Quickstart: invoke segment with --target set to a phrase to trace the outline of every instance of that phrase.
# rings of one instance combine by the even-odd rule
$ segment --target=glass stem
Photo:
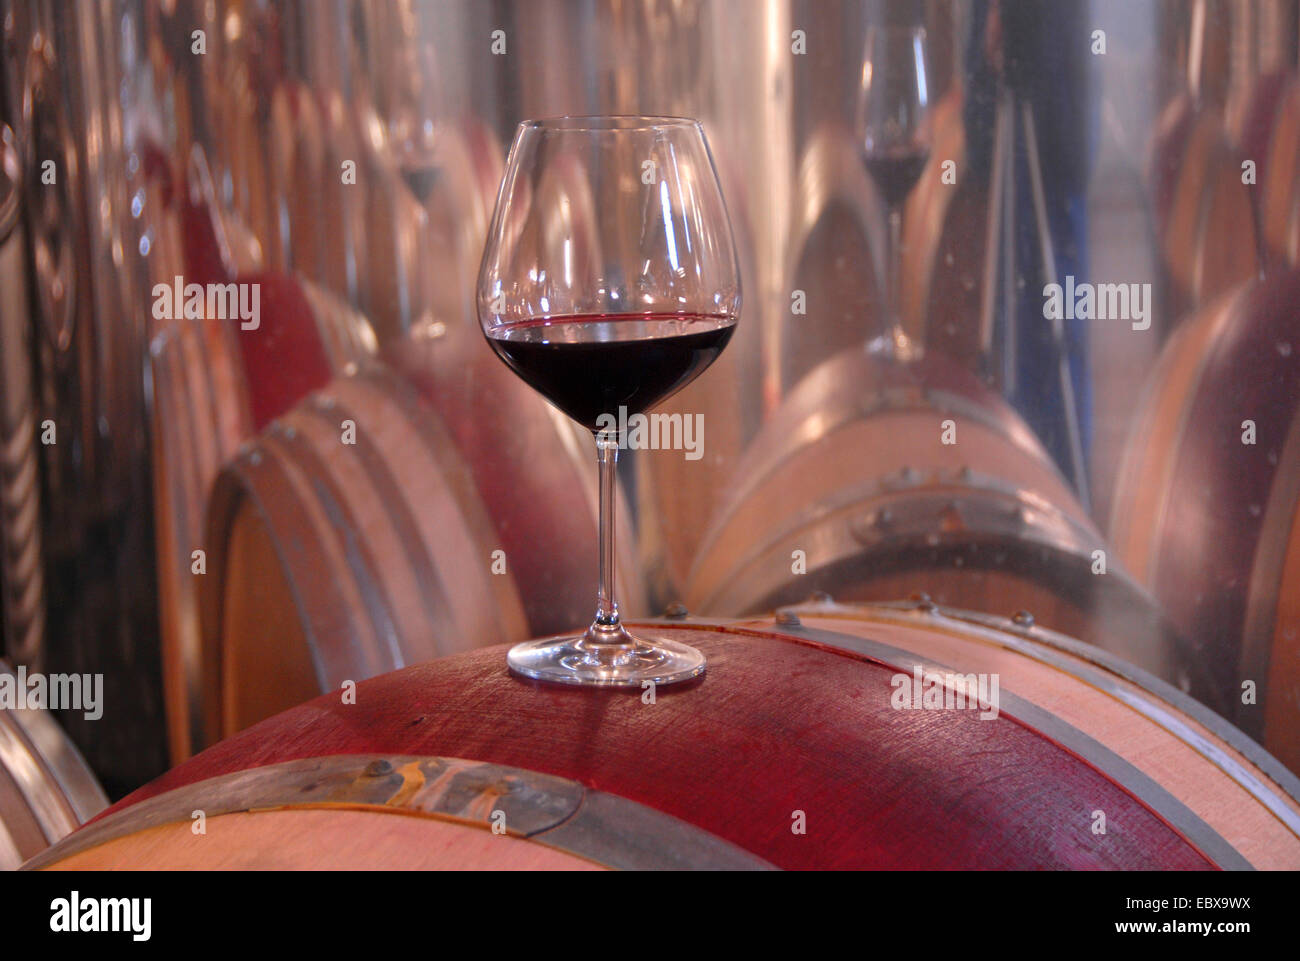
[[[901,205],[896,203],[890,206],[888,217],[889,233],[887,245],[886,279],[886,307],[887,311],[886,328],[882,333],[891,344],[898,345],[903,343],[903,336],[900,305],[901,293],[900,261],[901,257]]]
[[[593,633],[613,635],[622,633],[615,595],[615,555],[614,551],[615,523],[616,471],[619,442],[614,433],[602,431],[596,433],[599,479],[599,564],[598,603]]]

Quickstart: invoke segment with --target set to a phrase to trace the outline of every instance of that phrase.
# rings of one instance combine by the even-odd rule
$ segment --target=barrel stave
[[[218,476],[207,519],[212,572],[202,586],[205,701],[209,721],[225,736],[308,696],[421,660],[484,643],[523,638],[526,633],[522,607],[512,577],[488,572],[495,543],[487,513],[449,434],[410,387],[381,365],[371,364],[304,401],[270,427]]]
[[[738,624],[638,624],[704,650],[710,665],[702,680],[659,690],[652,705],[633,692],[575,690],[516,679],[504,669],[504,648],[482,648],[361,683],[355,705],[326,696],[270,719],[215,747],[124,801],[118,810],[251,768],[347,753],[471,759],[563,778],[669,816],[782,868],[1190,868],[1300,865],[1300,808],[1275,779],[1222,734],[1222,722],[1167,699],[1170,689],[1097,650],[1044,631],[940,609],[824,606]],[[917,667],[1001,675],[997,717],[970,710],[899,710],[891,702],[899,674],[906,677]],[[1095,810],[1105,811],[1107,834],[1093,834]]]
[[[32,707],[0,707],[0,870],[14,869],[26,860],[73,831],[108,806],[107,798],[79,752],[46,710]],[[0,677],[12,692],[20,678],[0,659]]]

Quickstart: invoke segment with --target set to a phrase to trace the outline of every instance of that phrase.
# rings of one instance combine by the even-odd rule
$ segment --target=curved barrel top
[[[980,710],[899,710],[890,705],[898,666],[875,656],[773,631],[769,626],[657,626],[704,650],[710,666],[702,680],[647,693],[553,687],[510,676],[502,647],[482,649],[407,668],[357,685],[355,705],[332,693],[283,713],[216,745],[124,800],[115,809],[206,778],[300,758],[355,753],[395,753],[460,757],[544,772],[635,801],[695,825],[784,868],[1207,868],[1236,865],[1232,851],[1207,854],[1205,837],[1155,810],[1050,729],[1023,721],[1031,707],[1005,694],[996,718],[982,719]],[[1097,810],[1106,812],[1106,833],[1093,833]],[[816,631],[817,641],[837,636]]]

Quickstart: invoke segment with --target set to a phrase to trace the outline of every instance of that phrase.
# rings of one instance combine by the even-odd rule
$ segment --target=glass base
[[[596,639],[598,628],[594,626],[586,634],[530,641],[516,645],[508,652],[507,663],[512,671],[525,677],[548,682],[572,685],[625,687],[641,689],[648,680],[658,686],[689,680],[703,673],[706,665],[704,655],[696,649],[661,636],[632,635],[620,626],[598,632],[612,640]]]

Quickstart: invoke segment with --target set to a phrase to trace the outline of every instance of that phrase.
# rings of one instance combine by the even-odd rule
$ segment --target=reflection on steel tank
[[[1300,273],[1292,268],[1249,282],[1188,319],[1165,347],[1134,422],[1119,477],[1109,530],[1127,566],[1152,591],[1193,646],[1190,655],[1205,666],[1236,722],[1294,770],[1300,770],[1300,499],[1300,324],[1296,320]]]
[[[1151,143],[1147,173],[1152,189],[1156,231],[1160,237],[1169,283],[1165,322],[1177,322],[1187,311],[1208,302],[1255,272],[1259,259],[1251,188],[1243,182],[1242,161],[1251,157],[1234,146],[1225,121],[1225,106],[1234,94],[1232,62],[1243,57],[1240,47],[1245,28],[1225,0],[1204,0],[1189,7],[1187,21],[1171,8],[1166,30],[1187,36],[1184,85],[1162,109]]]
[[[497,543],[489,514],[450,432],[408,383],[375,362],[336,379],[276,420],[219,475],[211,496],[207,534],[212,567],[202,586],[202,669],[192,709],[203,719],[204,747],[300,701],[383,672],[473,646],[526,639],[529,630],[513,575],[494,572],[489,563]]]
[[[13,870],[108,807],[108,799],[78,751],[48,711],[40,707],[5,705],[0,706],[0,871]],[[11,691],[22,678],[6,662],[0,659],[0,677]]]
[[[3,541],[0,547],[0,609],[3,613],[3,640],[11,658],[38,669],[41,664],[45,623],[45,598],[41,544],[38,433],[33,377],[30,365],[30,299],[26,269],[26,233],[21,214],[24,169],[15,134],[7,124],[0,124],[0,345],[0,493],[3,512]]]
[[[935,354],[906,364],[868,354],[859,347],[848,349],[807,376],[745,454],[727,502],[705,534],[692,576],[688,605],[694,611],[731,616],[760,612],[822,592],[839,600],[912,599],[1019,618],[1100,645],[1208,699],[1212,688],[1150,597],[1127,575],[1049,457],[1018,415],[967,371]]]
[[[150,248],[138,219],[145,177],[135,118],[149,100],[138,80],[143,38],[141,10],[45,3],[6,5],[4,121],[12,129],[22,165],[23,217],[30,290],[25,362],[31,374],[30,412],[38,431],[39,538],[27,543],[39,552],[40,579],[28,579],[27,590],[43,586],[44,638],[35,652],[13,631],[21,606],[7,607],[5,646],[12,658],[51,673],[103,674],[105,718],[92,723],[76,710],[57,716],[110,794],[119,794],[162,770],[166,763],[152,528],[151,463],[147,419],[151,400],[146,370],[149,293],[145,254]],[[4,338],[5,363],[19,363],[23,337]],[[23,533],[5,510],[6,545]],[[7,400],[22,383],[6,379]]]

